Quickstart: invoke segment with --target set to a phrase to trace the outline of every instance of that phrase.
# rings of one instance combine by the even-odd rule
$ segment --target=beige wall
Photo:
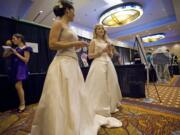
[[[146,52],[148,49],[153,49],[154,52],[157,48],[162,48],[160,47],[164,48],[169,49],[170,53],[173,53],[178,56],[178,61],[180,61],[180,43],[172,43],[174,44],[161,45],[149,47],[145,47]]]

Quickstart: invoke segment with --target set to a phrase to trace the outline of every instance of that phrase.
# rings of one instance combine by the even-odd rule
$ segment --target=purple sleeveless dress
[[[18,81],[22,81],[27,79],[28,75],[28,65],[26,64],[19,58],[15,55],[13,53],[12,57],[11,66],[11,70],[9,75],[10,79],[13,83],[16,83]],[[18,47],[17,46],[16,50],[20,55],[24,56],[24,52],[27,51],[31,53],[32,52],[32,48],[27,46],[28,47],[26,47],[22,49]]]

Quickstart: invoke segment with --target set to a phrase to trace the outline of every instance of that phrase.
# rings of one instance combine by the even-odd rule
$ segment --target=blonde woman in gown
[[[87,98],[84,94],[84,80],[79,66],[75,48],[79,48],[87,46],[87,43],[82,41],[78,41],[76,34],[69,28],[68,24],[73,20],[74,16],[74,9],[72,5],[68,2],[62,1],[60,4],[54,7],[54,12],[57,17],[57,19],[54,23],[51,29],[49,39],[49,47],[54,50],[57,50],[57,53],[49,67],[46,77],[40,101],[36,111],[31,130],[31,135],[96,135],[99,127],[100,127],[99,123],[95,124],[94,121],[94,115],[89,110],[87,103]]]
[[[96,25],[94,31],[94,38],[91,42],[89,48],[88,57],[94,59],[91,65],[85,84],[85,86],[89,100],[93,109],[95,112],[96,116],[101,116],[101,119],[110,122],[105,126],[114,127],[119,127],[123,124],[118,120],[116,119],[111,117],[111,113],[117,112],[118,111],[117,107],[120,102],[122,98],[121,91],[119,87],[119,85],[116,72],[111,60],[110,56],[112,56],[112,52],[110,44],[107,40],[107,37],[106,32],[103,26],[104,25]]]

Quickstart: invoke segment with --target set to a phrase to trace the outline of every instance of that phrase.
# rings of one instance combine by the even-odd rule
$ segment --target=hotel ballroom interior
[[[106,53],[113,66],[115,78],[109,80],[105,77],[104,89],[98,89],[97,94],[100,90],[106,92],[101,97],[101,103],[107,97],[103,97],[108,89],[109,95],[116,87],[108,88],[112,83],[116,82],[122,96],[115,112],[109,114],[110,116],[121,122],[121,126],[111,127],[103,125],[98,128],[97,135],[180,135],[180,0],[63,0],[73,6],[73,10],[66,8],[64,16],[60,19],[54,15],[53,10],[54,6],[63,7],[61,0],[0,0],[0,135],[31,135],[32,127],[44,87],[53,86],[53,84],[44,85],[47,73],[53,72],[58,76],[59,70],[64,70],[61,64],[58,71],[52,69],[48,72],[48,68],[53,65],[54,59],[58,57],[61,63],[68,56],[61,55],[62,49],[58,53],[50,47],[50,31],[55,22],[61,20],[65,16],[70,18],[69,11],[74,11],[74,18],[67,26],[77,35],[79,41],[87,44],[82,47],[74,49],[77,59],[69,58],[76,62],[75,67],[68,66],[66,70],[71,77],[75,78],[73,73],[69,73],[71,69],[75,71],[77,66],[83,81],[84,91],[86,91],[86,83],[89,71],[96,69],[90,70],[92,63],[95,69],[95,61],[102,56],[98,55],[93,59],[89,57],[90,46],[94,43],[100,42],[93,33],[95,25],[100,26],[106,31],[107,39],[104,43],[107,44],[111,53]],[[18,69],[16,65],[12,66],[13,59],[22,62],[26,67],[27,79],[18,80],[17,77],[12,78],[14,70]],[[58,133],[52,132],[36,134],[37,135],[90,135],[81,133],[68,134],[67,128]],[[79,92],[80,85],[75,80],[72,85],[74,90],[67,94],[72,95]],[[61,119],[56,118],[56,122],[66,125],[64,119],[74,119],[65,114],[65,118]],[[52,121],[51,117],[44,117],[42,124]],[[56,107],[48,112],[54,112],[58,110],[61,103],[57,102]],[[78,113],[79,103],[73,110],[67,110]],[[65,108],[71,103],[69,98],[68,103],[64,103]],[[23,49],[22,44],[27,48],[24,52],[19,52]],[[92,87],[92,92],[96,85],[102,84],[97,82]],[[47,126],[41,126],[42,131],[49,127]],[[78,117],[84,118],[79,110]],[[107,78],[109,71],[103,71]],[[81,102],[80,105],[84,102],[77,97],[77,101]],[[87,100],[87,103],[93,103],[93,100]],[[59,90],[54,86],[53,92]],[[98,79],[99,77],[97,73],[94,79]],[[4,56],[9,51],[9,57]],[[18,88],[22,86],[21,93]],[[24,101],[22,98],[22,91],[24,95]],[[74,121],[75,126],[79,121]],[[58,100],[61,101],[63,94]],[[59,85],[64,84],[59,81]],[[90,105],[85,107],[90,109]],[[52,118],[56,117],[52,113]],[[59,40],[57,43],[64,42]],[[54,79],[51,83],[58,80]],[[28,61],[24,62],[28,57]],[[48,97],[44,100],[48,101]],[[59,112],[63,114],[67,112]],[[91,105],[96,107],[96,104]],[[83,96],[88,97],[89,95]],[[59,28],[65,30],[64,28]]]

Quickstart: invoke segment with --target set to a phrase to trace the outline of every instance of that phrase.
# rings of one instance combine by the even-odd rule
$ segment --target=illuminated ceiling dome
[[[165,38],[165,34],[163,33],[160,33],[156,34],[150,35],[143,37],[142,38],[143,42],[147,43],[152,42],[154,42],[162,39]]]
[[[137,3],[131,2],[127,2],[129,3],[124,3],[116,5],[104,11],[100,16],[100,24],[103,24],[105,26],[117,27],[125,25],[130,23],[133,22],[141,17],[143,13],[143,10],[141,5]]]

